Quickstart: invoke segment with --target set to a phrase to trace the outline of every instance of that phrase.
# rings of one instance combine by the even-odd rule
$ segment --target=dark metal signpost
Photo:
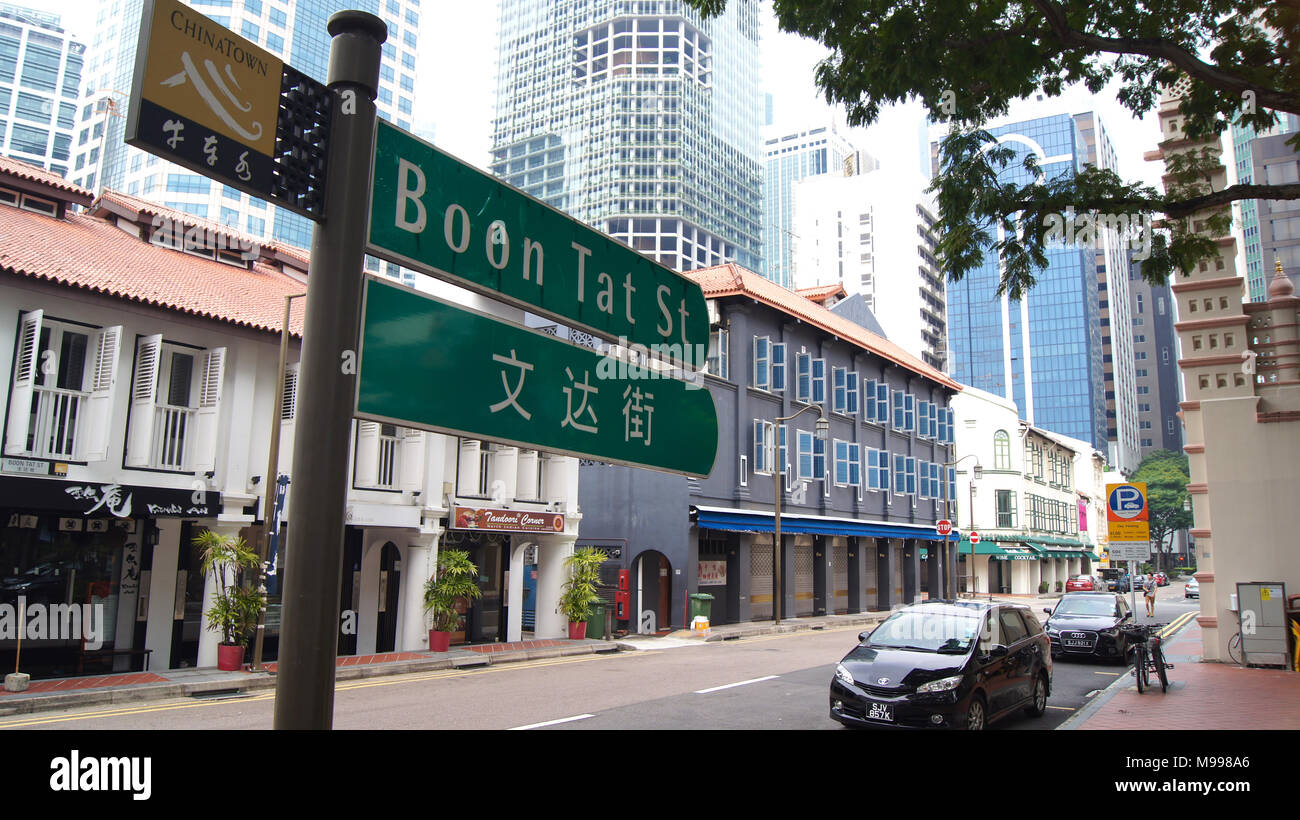
[[[332,42],[328,82],[324,86],[175,0],[146,0],[126,142],[315,220],[298,385],[294,493],[288,529],[274,728],[329,729],[332,723],[342,552],[352,418],[356,416],[699,476],[710,473],[717,447],[717,418],[711,396],[699,381],[686,382],[362,275],[365,251],[543,315],[693,366],[702,365],[708,338],[707,310],[700,286],[615,241],[376,119],[375,104],[386,25],[377,17],[360,11],[339,11],[327,23]]]

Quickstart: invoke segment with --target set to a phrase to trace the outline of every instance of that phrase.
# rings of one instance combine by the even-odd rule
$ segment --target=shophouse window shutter
[[[100,329],[97,334],[97,345],[92,367],[90,391],[85,418],[86,434],[84,452],[87,461],[101,461],[106,459],[110,434],[116,382],[117,361],[122,333],[122,325]]]
[[[151,461],[155,422],[158,375],[162,338],[160,333],[138,339],[132,384],[130,414],[127,437],[125,464],[129,467],[148,467]]]
[[[25,455],[30,453],[28,441],[31,411],[35,386],[40,377],[39,344],[44,311],[37,310],[22,314],[20,321],[20,330],[8,407],[8,418],[4,451],[6,455]]]
[[[199,404],[195,414],[195,435],[192,448],[192,468],[195,473],[207,473],[215,470],[218,447],[218,429],[224,381],[224,367],[227,356],[227,347],[213,348],[202,355],[200,362]]]
[[[379,443],[381,428],[380,424],[376,422],[358,421],[354,463],[355,485],[359,487],[373,487],[379,484]]]

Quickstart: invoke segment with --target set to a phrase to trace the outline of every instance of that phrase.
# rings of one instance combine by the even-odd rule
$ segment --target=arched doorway
[[[641,633],[665,632],[671,628],[672,618],[671,602],[672,598],[672,568],[668,558],[658,551],[648,550],[637,556],[632,567],[632,586],[631,593],[633,609],[636,616],[634,631]]]
[[[395,651],[400,597],[401,553],[394,543],[390,541],[381,546],[378,585],[378,603],[376,625],[376,639],[375,652],[380,653]]]

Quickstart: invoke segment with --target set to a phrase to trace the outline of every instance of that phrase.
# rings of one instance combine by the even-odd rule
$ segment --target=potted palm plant
[[[458,624],[461,616],[458,606],[458,600],[479,598],[482,593],[477,584],[478,570],[466,550],[444,549],[438,552],[435,573],[425,583],[423,595],[424,608],[430,620],[429,647],[431,651],[448,651],[452,632]]]
[[[261,563],[257,554],[240,537],[225,536],[211,530],[206,530],[194,538],[194,544],[201,550],[201,571],[212,578],[215,592],[211,606],[205,614],[208,619],[207,630],[220,632],[222,639],[218,647],[218,668],[227,672],[241,669],[247,645],[257,625],[260,613],[265,605],[265,595],[258,576]]]
[[[598,601],[597,586],[599,579],[599,567],[608,557],[602,552],[588,546],[577,550],[564,560],[570,574],[560,598],[558,610],[568,621],[569,639],[580,640],[585,638],[587,621],[591,614],[593,604]]]

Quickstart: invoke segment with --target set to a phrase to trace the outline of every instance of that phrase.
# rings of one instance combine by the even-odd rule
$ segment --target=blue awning
[[[933,526],[885,523],[863,520],[789,514],[782,512],[781,527],[783,533],[798,533],[889,538],[909,538],[936,541],[943,540]],[[700,528],[741,532],[774,532],[774,516],[769,512],[728,508],[691,506],[691,516]],[[948,538],[955,543],[960,535],[955,530]]]

